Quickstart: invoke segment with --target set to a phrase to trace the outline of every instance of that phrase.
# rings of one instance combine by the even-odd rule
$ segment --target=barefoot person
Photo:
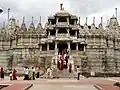
[[[79,80],[80,74],[80,68],[81,67],[77,66],[77,73],[78,75],[77,80]]]
[[[29,76],[28,75],[29,70],[28,67],[25,67],[24,70],[24,80],[29,80]]]
[[[4,79],[4,71],[2,67],[1,70],[1,79]]]
[[[13,71],[13,80],[17,80],[16,73],[17,72],[15,68]]]
[[[37,74],[36,78],[39,78],[40,71],[40,67],[37,67]]]

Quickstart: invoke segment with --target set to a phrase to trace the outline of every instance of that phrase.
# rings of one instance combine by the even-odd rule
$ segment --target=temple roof
[[[63,9],[61,10],[54,15],[56,16],[70,16],[69,12],[67,12],[67,11]]]

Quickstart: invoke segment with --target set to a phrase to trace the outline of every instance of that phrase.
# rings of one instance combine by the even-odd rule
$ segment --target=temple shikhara
[[[85,72],[90,73],[90,72],[103,73],[103,72],[110,73],[116,73],[120,71],[120,27],[116,16],[112,16],[109,21],[107,25],[104,29],[103,27],[102,20],[102,16],[99,26],[95,26],[95,17],[93,17],[93,23],[90,25],[87,24],[87,17],[85,24],[81,25],[80,21],[80,17],[71,14],[65,10],[64,9],[61,3],[60,7],[60,10],[52,16],[48,17],[48,19],[43,29],[41,22],[41,18],[36,28],[34,24],[34,19],[32,16],[32,22],[31,22],[29,27],[26,27],[25,18],[26,17],[23,17],[23,21],[21,25],[18,24],[15,18],[9,18],[7,26],[2,28],[0,31],[0,67],[4,67],[6,70],[9,69],[14,68],[19,69],[25,66],[40,66],[44,71],[47,67],[51,67],[53,66],[59,70],[63,70],[66,69],[69,71],[70,67],[72,71],[76,71],[77,66],[81,67],[81,72]]]

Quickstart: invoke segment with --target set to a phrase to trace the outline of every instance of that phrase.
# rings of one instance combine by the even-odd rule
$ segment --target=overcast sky
[[[85,22],[85,17],[88,17],[88,24],[92,24],[93,18],[95,15],[96,19],[96,24],[97,26],[100,22],[100,17],[103,17],[103,21],[105,25],[107,21],[107,20],[114,15],[115,15],[115,8],[118,8],[118,21],[120,18],[120,0],[0,0],[0,7],[5,11],[1,14],[0,15],[0,27],[2,21],[7,20],[7,9],[9,8],[11,9],[10,14],[11,18],[12,16],[14,17],[18,20],[20,20],[20,25],[22,21],[22,17],[25,16],[25,21],[29,26],[29,24],[31,21],[31,17],[34,16],[34,21],[36,25],[39,20],[39,16],[43,17],[42,18],[42,23],[45,23],[47,21],[47,17],[53,15],[58,11],[59,11],[60,7],[60,3],[64,3],[63,4],[64,9],[71,13],[71,14],[76,15],[81,17],[81,24],[84,24]]]

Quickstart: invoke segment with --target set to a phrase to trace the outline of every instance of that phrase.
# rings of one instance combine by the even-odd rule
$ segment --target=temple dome
[[[63,9],[61,10],[54,15],[56,16],[70,16],[69,12],[67,12],[67,11]]]
[[[119,25],[116,17],[114,15],[110,18],[110,22],[109,25],[115,26]]]

